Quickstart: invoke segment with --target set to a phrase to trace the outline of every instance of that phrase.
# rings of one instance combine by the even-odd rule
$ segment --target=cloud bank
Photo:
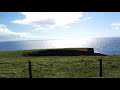
[[[41,29],[48,30],[53,29],[57,27],[62,27],[66,29],[70,28],[71,24],[78,23],[81,21],[85,21],[91,19],[91,17],[83,18],[81,17],[83,17],[83,13],[81,12],[20,12],[20,14],[25,16],[25,18],[23,19],[18,19],[11,21],[13,23],[23,25],[29,25],[34,27],[34,28],[31,33],[22,32],[24,33],[19,32],[15,32],[7,28],[4,24],[0,24],[0,40],[9,40],[7,39],[12,40],[35,40],[44,39],[48,39],[51,37],[45,36],[34,35],[32,32],[34,31],[38,31],[43,30]]]
[[[8,41],[15,40],[31,40],[44,39],[48,37],[46,36],[37,36],[29,33],[25,33],[13,32],[13,31],[8,29],[4,24],[0,24],[0,41],[4,41],[8,40],[6,41],[10,40]]]
[[[36,28],[35,29],[35,30],[48,29],[54,29],[56,27],[68,27],[71,25],[69,24],[78,23],[83,16],[83,13],[81,12],[21,12],[21,14],[25,16],[25,18],[21,20],[20,19],[12,21],[14,23],[26,25],[31,25]]]

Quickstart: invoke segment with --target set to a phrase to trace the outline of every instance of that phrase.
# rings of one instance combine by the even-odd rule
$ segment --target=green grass
[[[42,56],[32,57],[34,56],[24,57],[20,55],[24,52],[32,52],[33,50],[25,50],[23,51],[12,51],[0,52],[0,78],[29,78],[28,65],[28,61],[31,60],[32,64],[32,72],[33,78],[99,78],[99,64],[98,59],[102,58],[103,60],[103,78],[120,78],[120,56]]]

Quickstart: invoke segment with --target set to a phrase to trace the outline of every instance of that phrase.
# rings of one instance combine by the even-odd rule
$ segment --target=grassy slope
[[[5,52],[0,52],[0,78],[27,78],[29,77],[28,72],[28,60],[31,60],[32,62],[32,69],[33,77],[36,78],[71,78],[94,77],[99,77],[99,64],[98,60],[99,58],[103,58],[103,76],[106,77],[112,77],[112,78],[116,77],[120,77],[120,56],[50,56],[32,57],[24,57],[20,56],[23,51],[7,51]],[[30,52],[33,50],[28,50],[24,52]]]

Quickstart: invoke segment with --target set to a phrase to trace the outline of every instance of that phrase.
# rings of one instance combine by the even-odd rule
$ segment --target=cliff
[[[62,48],[60,49],[52,49],[42,50],[34,51],[30,53],[23,53],[24,56],[79,56],[83,55],[90,56],[98,56],[103,55],[105,54],[95,53],[94,54],[94,49],[92,48]]]

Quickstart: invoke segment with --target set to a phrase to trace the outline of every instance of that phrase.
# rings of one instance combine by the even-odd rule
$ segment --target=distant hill
[[[94,49],[92,48],[62,48],[58,49],[48,49],[40,50],[29,52],[25,52],[21,55],[26,56],[79,56],[83,55],[88,56],[104,56],[102,55],[106,56],[104,54],[96,53],[94,53]]]

